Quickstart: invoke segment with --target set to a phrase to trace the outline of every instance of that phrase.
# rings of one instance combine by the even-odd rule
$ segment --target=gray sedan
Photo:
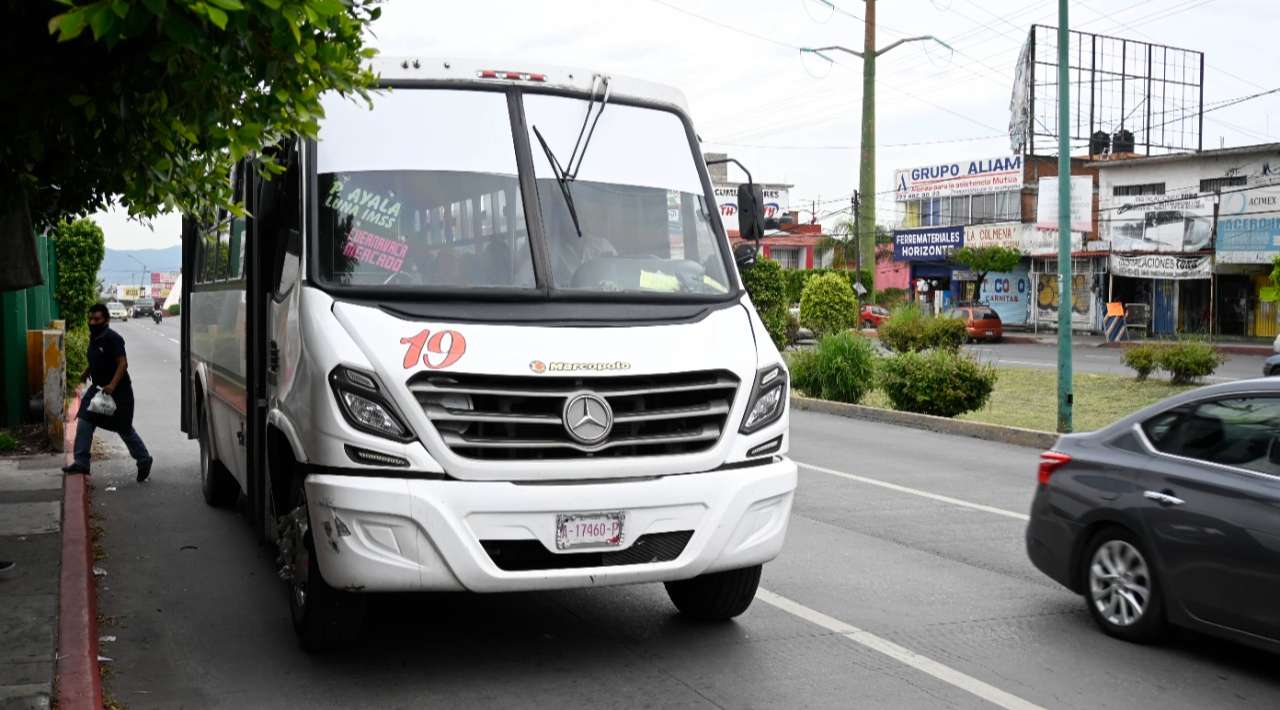
[[[1280,379],[1258,379],[1204,387],[1155,404],[1097,432],[1062,436],[1051,450],[1043,454],[1025,542],[1032,562],[1044,573],[1083,596],[1091,616],[1106,634],[1141,643],[1159,639],[1170,623],[1280,653]]]

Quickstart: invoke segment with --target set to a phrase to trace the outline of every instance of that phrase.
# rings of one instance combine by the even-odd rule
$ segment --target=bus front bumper
[[[560,589],[685,579],[707,573],[752,566],[772,559],[782,550],[797,477],[796,465],[788,459],[777,458],[760,465],[640,480],[539,483],[477,482],[312,474],[306,480],[312,535],[322,575],[332,587],[355,591],[452,591],[495,592]],[[557,514],[624,513],[624,536],[618,548],[557,551]],[[625,554],[645,535],[649,541],[664,540],[666,561],[636,561],[656,558],[642,547]],[[535,569],[509,563],[511,550],[533,553]],[[681,549],[669,546],[687,538]],[[573,566],[590,558],[590,566]],[[593,556],[570,560],[575,555]]]

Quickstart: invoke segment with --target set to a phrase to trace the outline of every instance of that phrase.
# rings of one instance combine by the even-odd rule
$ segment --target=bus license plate
[[[582,514],[557,514],[556,519],[556,545],[558,550],[565,550],[588,547],[618,547],[622,544],[624,529],[625,511]]]

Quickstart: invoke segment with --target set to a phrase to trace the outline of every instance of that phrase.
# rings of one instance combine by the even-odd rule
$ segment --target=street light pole
[[[875,92],[876,58],[903,44],[920,41],[934,41],[951,51],[951,46],[930,34],[900,39],[876,50],[875,0],[865,0],[864,44],[862,52],[839,46],[801,49],[831,61],[823,52],[838,51],[862,58],[863,65],[861,135],[859,177],[859,190],[861,194],[862,208],[858,219],[858,256],[863,263],[874,263],[874,250],[876,218],[875,199],[875,168],[876,156],[875,133]]]
[[[140,299],[142,294],[145,293],[145,279],[149,278],[149,273],[147,265],[139,259],[131,254],[126,253],[125,256],[127,256],[142,266],[143,270],[139,285],[140,289]]]
[[[1059,135],[1058,182],[1059,288],[1060,292],[1058,315],[1058,397],[1057,430],[1061,433],[1072,432],[1072,380],[1071,321],[1073,301],[1071,249],[1071,165],[1070,146],[1068,49],[1069,45],[1068,0],[1059,0],[1058,54],[1058,109]]]

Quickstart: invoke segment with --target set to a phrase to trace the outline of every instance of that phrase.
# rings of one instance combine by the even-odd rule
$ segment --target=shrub
[[[876,357],[871,342],[859,334],[848,332],[840,332],[822,337],[814,350],[795,353],[791,359],[790,368],[793,385],[807,395],[824,399],[857,404],[874,386]]]
[[[923,348],[934,349],[958,350],[960,345],[964,343],[967,334],[965,321],[955,318],[943,317],[925,318],[922,339]]]
[[[869,293],[874,281],[873,272],[864,269],[858,277],[853,270],[835,269],[797,269],[785,271],[786,295],[789,304],[797,304],[801,301],[804,289],[811,280],[825,274],[836,274],[849,283],[852,289],[854,283],[860,281]]]
[[[55,225],[51,232],[57,260],[57,281],[55,293],[60,315],[70,327],[83,326],[87,321],[88,310],[97,300],[97,274],[105,254],[104,236],[100,227],[89,219],[82,219],[72,222],[61,222]]]
[[[18,439],[6,431],[0,431],[0,453],[11,452],[18,448]]]
[[[879,370],[879,385],[888,398],[894,409],[938,416],[953,417],[982,407],[987,401],[995,385],[997,373],[994,367],[978,363],[970,357],[957,351],[939,349],[926,352],[903,352],[882,361]]]
[[[875,294],[875,300],[876,304],[891,310],[907,301],[907,290],[898,288],[887,288]]]
[[[760,258],[750,267],[741,272],[744,285],[758,314],[775,345],[780,349],[786,346],[786,334],[788,317],[784,277],[782,267],[776,261]]]
[[[172,316],[176,316],[180,315],[181,311],[181,303],[175,303],[170,305],[167,309],[168,314]]]
[[[923,341],[927,317],[915,304],[906,304],[893,310],[888,318],[883,321],[877,330],[881,342],[889,349],[898,353],[916,351],[924,348]]]
[[[788,309],[787,316],[786,339],[787,345],[796,344],[799,340],[799,335],[801,327],[799,318]]]
[[[800,305],[800,323],[814,332],[815,337],[847,331],[855,326],[858,316],[858,303],[853,290],[848,281],[835,273],[825,273],[811,279],[804,289]]]
[[[1153,371],[1159,367],[1160,353],[1161,347],[1151,344],[1142,344],[1125,349],[1122,358],[1123,363],[1135,371],[1137,381],[1145,381]]]
[[[1201,378],[1212,374],[1224,359],[1211,344],[1204,342],[1189,341],[1161,348],[1158,355],[1158,366],[1170,373],[1171,384],[1189,384]]]
[[[66,358],[66,374],[68,387],[73,390],[75,386],[79,382],[78,378],[88,367],[87,355],[89,340],[89,334],[86,326],[82,325],[66,331],[64,338],[64,347]]]

